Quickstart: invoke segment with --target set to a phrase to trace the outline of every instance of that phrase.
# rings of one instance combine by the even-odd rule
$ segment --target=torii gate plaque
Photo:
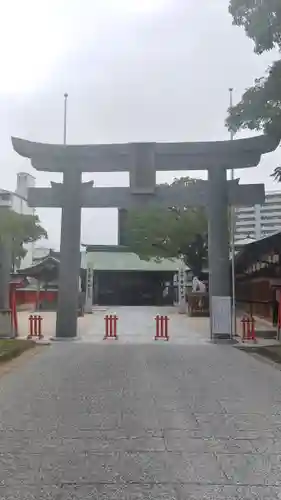
[[[230,336],[230,328],[227,320],[222,328],[221,317],[223,312],[216,309],[217,299],[224,299],[229,305],[228,319],[230,324],[230,286],[228,224],[228,205],[252,205],[264,202],[264,186],[260,184],[239,186],[238,181],[227,182],[226,169],[258,166],[262,154],[275,150],[279,142],[267,136],[260,136],[252,138],[232,141],[196,143],[144,143],[97,145],[56,145],[35,143],[16,138],[12,139],[14,149],[20,155],[31,159],[32,166],[37,170],[53,172],[63,172],[63,184],[52,183],[51,188],[30,188],[29,193],[29,205],[33,207],[62,207],[60,261],[59,292],[56,332],[56,338],[76,338],[77,332],[78,280],[80,265],[81,207],[113,207],[127,209],[151,205],[164,207],[207,206],[209,221],[209,256],[211,309],[213,318],[213,336]],[[208,181],[203,181],[187,187],[156,187],[156,171],[201,170],[208,169]],[[82,183],[82,172],[97,172],[130,171],[130,188],[95,188],[92,183]]]

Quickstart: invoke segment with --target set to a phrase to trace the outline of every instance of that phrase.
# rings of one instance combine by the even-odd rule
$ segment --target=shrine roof
[[[267,135],[261,135],[254,137],[229,141],[191,142],[167,143],[169,142],[145,143],[110,144],[84,145],[67,145],[39,143],[13,137],[12,142],[14,150],[20,155],[33,160],[33,165],[37,170],[60,171],[65,160],[77,161],[80,169],[86,171],[128,171],[130,164],[130,156],[133,149],[151,148],[155,155],[155,164],[156,170],[171,170],[171,161],[175,160],[174,169],[191,169],[206,168],[207,160],[212,159],[210,166],[215,165],[215,159],[220,160],[225,167],[228,163],[236,161],[236,168],[243,168],[258,165],[261,155],[274,151],[279,144],[279,140]],[[47,162],[40,165],[40,160]]]
[[[278,232],[270,236],[265,237],[253,242],[249,243],[242,248],[237,254],[235,260],[235,269],[237,274],[244,273],[249,267],[258,262],[262,262],[268,257],[275,254],[281,255],[281,232]]]
[[[176,272],[181,265],[180,259],[157,259],[143,260],[136,254],[128,250],[128,248],[122,246],[96,245],[87,245],[87,266],[92,267],[94,271],[121,271],[158,272]],[[186,267],[186,271],[190,268]]]
[[[58,270],[60,262],[57,258],[51,255],[48,255],[48,256],[44,258],[37,263],[27,268],[22,269],[18,271],[18,274],[22,276],[26,276],[31,277],[38,279],[39,279],[45,275],[47,275],[56,274]]]

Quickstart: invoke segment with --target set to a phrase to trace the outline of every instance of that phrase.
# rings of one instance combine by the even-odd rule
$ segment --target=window
[[[12,194],[8,193],[3,192],[5,193],[0,193],[0,199],[3,201],[10,201],[11,199],[11,195]]]

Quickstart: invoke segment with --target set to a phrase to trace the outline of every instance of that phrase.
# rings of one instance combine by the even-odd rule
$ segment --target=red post
[[[42,322],[43,320],[42,316],[38,316],[38,334],[40,339],[43,338],[42,329]]]
[[[255,324],[255,320],[253,316],[251,318],[251,341],[252,339],[255,343],[257,339],[256,338]]]
[[[34,336],[37,337],[38,335],[38,316],[36,315],[35,314],[33,318],[34,320]]]
[[[156,321],[156,334],[155,339],[156,341],[159,337],[159,331],[160,317],[158,314],[155,319]]]
[[[112,315],[111,313],[110,315],[106,315],[104,319],[105,319],[105,334],[104,339],[112,338],[116,339],[118,338],[117,333],[117,326],[118,318],[116,314]]]
[[[117,324],[118,318],[115,314],[113,318],[114,328],[114,337],[117,338]]]
[[[281,322],[281,292],[279,292],[278,310],[277,323],[277,333],[276,340],[280,340],[280,336]]]
[[[157,315],[155,319],[156,323],[156,331],[155,340],[162,339],[167,341],[169,340],[168,331],[168,323],[169,319],[167,316]]]
[[[107,314],[105,317],[105,337],[103,338],[107,338],[108,336],[108,331],[109,317]]]
[[[168,342],[169,339],[168,332],[168,320],[169,320],[167,316],[165,316],[164,319],[164,335]]]
[[[30,315],[29,318],[29,334],[27,338],[29,339],[33,337],[33,315]]]
[[[246,340],[250,340],[251,338],[251,321],[249,317],[247,319],[247,335]]]
[[[43,320],[42,316],[38,315],[30,315],[29,318],[29,333],[27,338],[29,339],[36,338],[42,339],[43,338],[42,329],[42,324]]]
[[[251,316],[252,317],[247,316],[249,317],[244,316],[241,320],[242,326],[242,340],[243,344],[246,341],[253,340],[255,343],[256,341],[255,323],[255,319]]]

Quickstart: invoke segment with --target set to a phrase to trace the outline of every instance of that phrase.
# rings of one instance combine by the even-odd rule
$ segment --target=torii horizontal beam
[[[157,186],[154,194],[132,194],[129,187],[107,187],[103,188],[93,187],[89,183],[81,184],[80,193],[78,186],[76,195],[79,200],[80,207],[91,208],[108,208],[106,207],[129,209],[141,207],[168,207],[175,206],[175,200],[178,208],[191,207],[207,206],[208,202],[208,181],[199,181],[189,186]],[[238,185],[239,180],[227,182],[229,205],[236,206],[250,206],[263,203],[265,198],[264,184]],[[51,188],[29,188],[28,202],[31,207],[50,207],[55,208],[62,207],[64,203],[64,189],[63,184],[53,184]]]

